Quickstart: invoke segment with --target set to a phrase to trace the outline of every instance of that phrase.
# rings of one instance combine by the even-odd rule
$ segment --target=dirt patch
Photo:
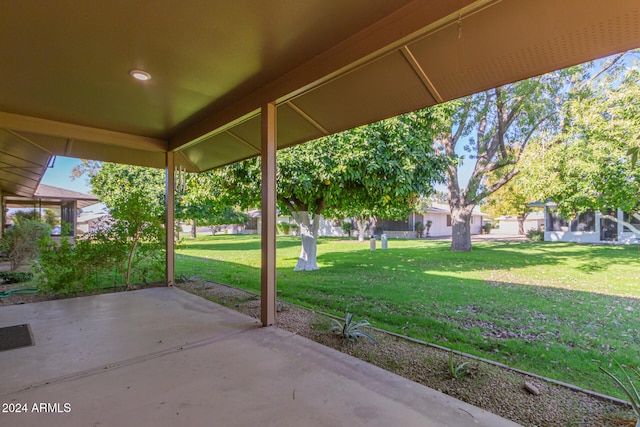
[[[592,396],[479,361],[456,355],[452,359],[455,366],[468,362],[466,374],[454,379],[449,369],[450,352],[426,346],[375,330],[371,331],[378,344],[362,340],[356,343],[346,343],[339,337],[328,332],[330,321],[328,317],[284,302],[278,302],[277,326],[348,354],[506,418],[526,426],[634,426],[633,415],[630,409]],[[177,285],[182,289],[259,319],[260,315],[260,301],[256,295],[245,291],[219,284],[205,281],[191,281]],[[540,395],[533,395],[524,389],[525,381],[531,383],[540,391]]]

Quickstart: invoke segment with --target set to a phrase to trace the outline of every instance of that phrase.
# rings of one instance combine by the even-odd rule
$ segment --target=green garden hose
[[[34,294],[38,292],[38,288],[18,288],[0,292],[0,299],[9,297],[12,295]]]

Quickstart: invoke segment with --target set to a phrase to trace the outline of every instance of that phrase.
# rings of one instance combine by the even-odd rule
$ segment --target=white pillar
[[[276,140],[277,131],[276,127],[277,121],[275,104],[267,104],[262,107],[261,118],[262,123],[261,140],[262,194],[261,217],[262,221],[261,234],[261,319],[263,327],[275,324],[276,302],[276,149],[277,145]]]
[[[166,282],[167,286],[173,286],[175,283],[175,256],[174,252],[175,234],[175,176],[174,153],[169,151],[166,155],[166,180],[165,184],[166,216],[165,228],[166,234]]]

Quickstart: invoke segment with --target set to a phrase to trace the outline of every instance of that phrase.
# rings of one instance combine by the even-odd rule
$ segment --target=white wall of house
[[[508,235],[519,235],[519,227],[517,218],[514,216],[502,216],[495,219],[498,221],[499,227],[491,230],[491,234]],[[531,229],[540,230],[544,228],[544,212],[531,212],[524,221],[524,231],[525,233]]]
[[[412,214],[409,223],[414,223],[420,221],[426,226],[426,221],[431,220],[432,224],[429,234],[430,237],[444,237],[451,236],[452,232],[449,216],[449,209],[448,205],[440,204],[437,206],[433,206],[431,210],[425,214]],[[340,225],[340,221],[321,218],[319,230],[319,236],[343,237],[347,237]],[[483,217],[487,215],[481,213],[477,207],[472,216],[471,230],[471,234],[480,234],[483,223]],[[389,238],[417,238],[415,230],[397,231],[383,230],[384,234]],[[281,216],[277,218],[277,223],[284,222],[289,222],[294,223],[293,218],[286,216]],[[261,233],[261,219],[258,218],[257,234]],[[354,229],[351,234],[356,237],[357,231]],[[368,230],[367,237],[372,233]]]

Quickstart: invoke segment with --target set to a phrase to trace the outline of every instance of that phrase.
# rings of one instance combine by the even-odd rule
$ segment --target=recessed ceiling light
[[[130,71],[130,75],[134,78],[141,81],[146,81],[151,79],[151,75],[144,71],[135,69]]]

